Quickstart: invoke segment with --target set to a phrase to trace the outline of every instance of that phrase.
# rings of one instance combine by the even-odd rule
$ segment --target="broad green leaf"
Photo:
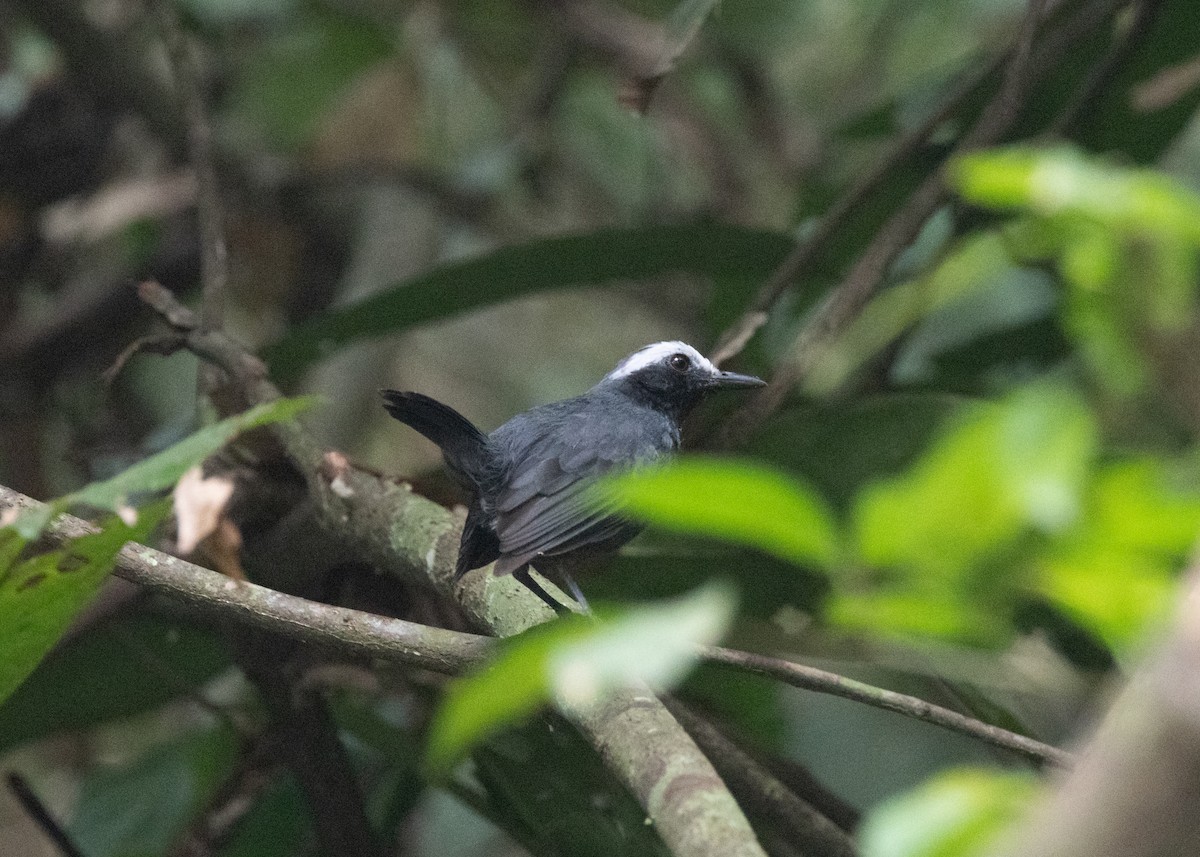
[[[736,600],[731,590],[724,586],[710,584],[688,595],[670,602],[630,610],[617,621],[555,648],[549,653],[548,668],[553,697],[575,707],[593,705],[613,689],[644,683],[657,688],[669,688],[679,683],[695,663],[697,645],[713,645],[723,637],[734,614]]]
[[[1023,389],[999,404],[981,405],[941,438],[908,474],[866,488],[854,507],[858,547],[862,558],[876,567],[898,567],[921,577],[950,578],[961,576],[989,553],[1001,549],[1025,530],[1059,533],[1078,519],[1081,492],[1097,445],[1095,422],[1084,402],[1069,389],[1041,386]]]
[[[973,857],[985,854],[1010,825],[1021,818],[1039,792],[1037,780],[1028,774],[962,769],[945,773],[914,791],[888,801],[872,813],[863,827],[860,838],[863,857]]]
[[[108,480],[94,483],[55,502],[55,506],[62,507],[78,504],[110,511],[120,511],[134,495],[159,491],[174,485],[187,470],[218,450],[239,433],[260,426],[290,420],[316,402],[315,397],[298,397],[265,403],[206,427],[168,448],[136,464]]]
[[[997,645],[1012,637],[1008,614],[994,610],[981,599],[965,599],[945,590],[924,592],[890,591],[859,593],[835,587],[825,615],[840,627],[872,635],[889,634],[918,638],[937,638],[968,642],[980,645]]]
[[[308,364],[355,340],[393,332],[514,298],[550,289],[593,285],[615,280],[648,278],[678,271],[716,278],[760,279],[766,277],[788,252],[793,242],[785,235],[727,225],[701,224],[604,230],[586,234],[542,239],[522,245],[503,247],[476,258],[448,264],[351,305],[336,309],[298,326],[264,352],[277,378],[293,378]]]
[[[481,669],[457,681],[447,693],[431,724],[425,765],[432,775],[442,775],[479,741],[528,715],[556,697],[585,705],[615,687],[644,682],[657,687],[676,683],[696,658],[696,645],[716,643],[732,618],[734,599],[725,587],[710,585],[678,599],[629,610],[598,623],[574,615],[537,627],[503,642],[500,652]]]
[[[746,461],[724,459],[684,458],[660,467],[641,469],[620,475],[600,485],[599,492],[631,516],[673,530],[729,540],[755,547],[797,563],[814,563],[827,568],[837,563],[841,550],[840,535],[833,514],[818,495],[798,481],[774,469]]]
[[[52,653],[0,707],[0,752],[64,731],[76,731],[155,708],[183,694],[183,688],[200,686],[230,664],[228,652],[216,632],[151,616],[122,617],[90,630]],[[167,672],[173,677],[170,683],[162,679]]]
[[[126,542],[143,540],[167,512],[168,504],[160,501],[142,512],[136,525],[131,527],[116,518],[106,521],[99,532],[74,539],[60,548],[24,559],[4,570],[0,576],[0,648],[5,654],[0,660],[0,703],[8,698],[35,668],[67,628],[75,614],[89,603],[113,567],[117,555]]]
[[[226,842],[218,852],[221,857],[294,857],[310,847],[313,837],[311,816],[304,794],[293,777],[286,772],[275,778],[257,798],[253,805],[233,827]]]
[[[68,832],[87,857],[128,857],[132,855],[155,855],[168,853],[195,813],[202,808],[231,771],[238,758],[237,737],[227,729],[219,728],[187,734],[152,749],[128,765],[97,770],[85,780]]]
[[[1099,636],[1108,645],[1119,651],[1140,640],[1153,620],[1166,620],[1178,590],[1178,564],[1156,554],[1121,549],[1115,545],[1083,543],[1064,551],[1051,551],[1038,566],[1038,590]]]

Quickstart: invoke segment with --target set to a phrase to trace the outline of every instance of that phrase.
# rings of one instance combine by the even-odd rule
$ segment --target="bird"
[[[598,479],[612,473],[658,462],[679,450],[683,419],[703,398],[718,390],[764,386],[762,379],[719,369],[692,346],[678,340],[652,343],[625,357],[591,389],[576,397],[540,405],[515,416],[487,434],[451,407],[420,393],[381,389],[385,410],[438,446],[450,470],[472,491],[455,570],[456,581],[470,571],[494,562],[494,575],[511,575],[558,613],[570,612],[529,575],[531,567],[543,575],[560,577],[585,614],[589,611],[586,599],[567,568],[586,557],[614,551],[637,534],[642,527],[622,516],[618,508],[598,503],[589,490]]]

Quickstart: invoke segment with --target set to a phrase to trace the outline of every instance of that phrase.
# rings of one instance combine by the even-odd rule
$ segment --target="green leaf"
[[[127,542],[143,540],[168,511],[165,500],[143,511],[136,526],[131,527],[116,518],[108,520],[99,532],[74,539],[58,549],[27,558],[5,569],[0,577],[0,648],[5,654],[0,660],[0,703],[8,698],[34,669],[65,631],[76,613],[89,603],[112,568],[118,553]]]
[[[991,772],[979,770],[962,769],[945,773],[914,791],[888,801],[871,814],[861,832],[862,857],[970,857],[986,853],[1004,831],[1024,814],[1039,791],[1037,780],[1029,774]]]
[[[624,473],[601,485],[598,490],[605,498],[620,505],[623,513],[672,530],[730,540],[755,547],[797,563],[814,563],[828,568],[836,563],[841,553],[840,535],[833,515],[821,498],[804,485],[776,470],[746,461],[697,458],[684,458],[663,466]]]
[[[220,857],[294,857],[305,852],[311,845],[313,837],[311,815],[303,792],[291,774],[281,773],[266,787],[246,813],[235,824],[219,853]]]
[[[129,503],[129,498],[137,494],[154,492],[173,486],[187,470],[218,450],[239,433],[260,426],[290,420],[317,401],[315,396],[280,399],[259,405],[200,430],[170,447],[136,464],[108,480],[94,483],[57,501],[56,506],[81,505],[118,512]]]
[[[338,308],[294,328],[264,353],[277,379],[292,379],[308,364],[357,339],[393,332],[503,301],[545,290],[598,284],[616,280],[649,278],[672,272],[684,272],[715,278],[761,279],[769,274],[793,245],[786,235],[719,224],[603,230],[586,234],[550,238],[502,248],[466,261],[451,263],[345,307]]]
[[[735,599],[725,587],[710,585],[678,599],[633,609],[599,623],[575,615],[538,627],[503,642],[500,652],[481,669],[457,681],[447,693],[431,724],[425,767],[433,776],[442,776],[479,741],[537,710],[556,696],[577,705],[591,702],[615,687],[644,682],[660,688],[677,682],[695,659],[695,645],[715,643],[732,619]]]
[[[952,165],[951,180],[965,198],[982,205],[1002,209],[1021,208],[1047,215],[1071,215],[1088,218],[1124,233],[1150,232],[1160,236],[1170,236],[1194,245],[1200,244],[1200,197],[1159,171],[1116,166],[1088,157],[1071,148],[1036,149],[1020,147],[965,155]]]
[[[575,707],[593,705],[613,689],[644,683],[656,688],[671,688],[683,679],[696,660],[696,645],[714,645],[724,634],[734,614],[736,598],[727,586],[710,584],[681,598],[652,606],[630,610],[613,623],[600,626],[592,633],[553,648],[549,653],[548,668],[551,687],[555,698]]]
[[[105,623],[52,652],[0,707],[0,752],[64,731],[76,731],[155,708],[181,695],[186,687],[198,687],[231,663],[222,640],[215,632],[151,616],[132,616]],[[173,681],[163,681],[168,673]]]
[[[1194,468],[1173,466],[1164,460],[1140,458],[1108,463],[1100,469],[1090,487],[1083,521],[1045,555],[1039,565],[1039,590],[1117,649],[1126,648],[1141,639],[1149,622],[1166,617],[1176,591],[1178,575],[1193,550],[1200,523],[1200,493],[1196,492]]]
[[[1095,421],[1084,402],[1069,389],[1041,386],[1024,389],[999,404],[980,406],[940,439],[909,474],[868,487],[858,498],[855,508],[857,542],[861,558],[878,567],[895,567],[941,579],[959,577],[989,553],[1001,549],[1027,528],[1050,532],[1059,532],[1077,520],[1084,483],[1097,445]]]
[[[127,857],[131,855],[154,855],[167,853],[195,813],[204,806],[232,769],[238,757],[237,737],[227,729],[220,728],[184,735],[166,744],[155,747],[127,766],[100,769],[85,780],[68,832],[87,857]]]

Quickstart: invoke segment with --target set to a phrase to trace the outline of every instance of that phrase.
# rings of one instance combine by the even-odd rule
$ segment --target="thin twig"
[[[115,572],[121,578],[181,602],[198,615],[263,630],[336,653],[423,668],[444,674],[458,674],[477,664],[495,650],[495,638],[438,628],[307,600],[250,583],[234,581],[208,569],[142,545],[129,544],[120,552]],[[1042,763],[1069,766],[1073,757],[1065,751],[911,696],[862,683],[838,674],[768,656],[721,648],[711,648],[700,651],[704,661],[765,675],[806,690],[833,695],[919,719],[1019,753]],[[61,516],[47,535],[54,544],[95,531],[88,523],[71,516]],[[0,485],[0,509],[37,507],[38,502]]]
[[[964,734],[998,747],[1013,751],[1041,764],[1069,767],[1073,762],[1072,754],[1039,741],[981,721],[915,697],[860,682],[842,675],[780,659],[748,652],[713,647],[704,650],[703,657],[707,662],[729,666],[774,678],[795,687],[840,697],[898,713]]]
[[[6,776],[9,789],[31,819],[55,845],[64,857],[84,857],[83,853],[73,841],[66,831],[53,816],[38,797],[22,775],[10,771]]]
[[[224,305],[229,278],[228,256],[220,189],[216,169],[212,126],[207,114],[196,64],[191,54],[176,12],[168,0],[149,0],[151,11],[168,52],[178,94],[183,106],[181,113],[185,122],[190,161],[196,177],[198,219],[200,231],[202,304],[200,313],[202,326],[207,329],[219,328],[222,322]]]

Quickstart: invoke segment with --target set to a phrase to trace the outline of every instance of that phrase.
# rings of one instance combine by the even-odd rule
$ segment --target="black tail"
[[[383,390],[384,407],[393,417],[411,427],[440,447],[448,465],[478,487],[488,461],[487,437],[467,419],[450,407],[419,393]]]

